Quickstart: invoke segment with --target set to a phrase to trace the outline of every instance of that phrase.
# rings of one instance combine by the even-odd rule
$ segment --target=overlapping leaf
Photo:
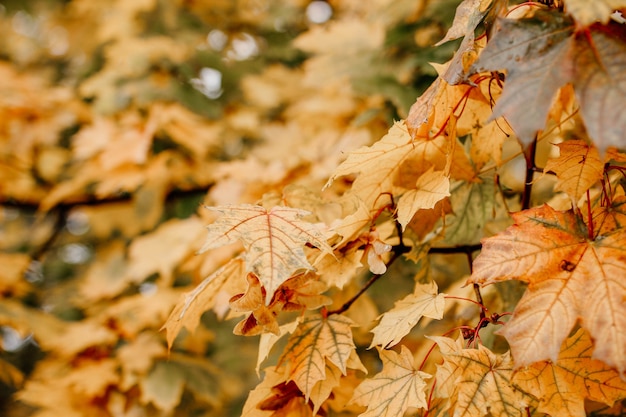
[[[426,387],[426,380],[432,376],[416,368],[412,353],[403,345],[400,353],[390,350],[379,349],[383,369],[371,379],[367,379],[357,387],[351,401],[360,405],[367,406],[367,411],[359,417],[389,417],[402,416],[410,408],[426,408],[427,404],[425,395]]]
[[[208,227],[209,234],[201,252],[241,240],[246,250],[245,255],[246,269],[258,277],[266,291],[265,301],[268,305],[277,288],[299,270],[309,270],[313,268],[306,258],[303,247],[307,242],[327,252],[333,252],[325,240],[320,226],[303,221],[301,217],[309,213],[302,210],[278,206],[268,210],[260,206],[246,205],[230,205],[208,209],[221,213],[221,217]]]
[[[626,234],[622,230],[590,240],[586,229],[572,211],[558,212],[546,205],[513,214],[515,224],[500,234],[483,240],[483,250],[474,263],[474,269],[469,282],[484,285],[508,279],[518,279],[529,283],[527,291],[519,302],[511,319],[500,332],[509,342],[517,366],[524,366],[543,360],[557,361],[561,345],[579,318],[596,343],[593,356],[616,368],[622,375],[626,370],[626,358],[623,354],[626,348],[626,284],[622,278],[626,272]]]
[[[334,315],[327,317],[320,315],[312,315],[303,318],[294,332],[289,339],[280,362],[288,368],[288,379],[294,381],[308,399],[317,383],[326,378],[326,359],[333,363],[345,376],[351,352],[355,349],[351,328],[353,322],[344,316]]]
[[[444,364],[438,367],[437,380],[446,384],[445,389],[437,389],[438,394],[450,398],[451,410],[451,415],[458,416],[480,417],[488,414],[495,417],[522,416],[532,399],[515,389],[510,382],[513,374],[513,363],[509,354],[498,355],[481,345],[476,349],[462,348],[459,343],[444,337],[431,337],[439,346],[444,359]]]
[[[435,171],[431,168],[418,178],[415,188],[402,195],[397,204],[398,211],[397,216],[398,220],[404,229],[418,211],[422,209],[431,209],[440,201],[446,197],[450,196],[450,183],[448,178],[443,171]]]
[[[472,71],[508,70],[503,94],[494,108],[494,117],[505,116],[523,143],[527,144],[532,141],[537,131],[543,129],[550,105],[558,89],[567,83],[573,83],[587,129],[602,152],[609,146],[622,146],[622,133],[626,128],[626,76],[623,69],[626,64],[626,29],[622,25],[592,26],[587,34],[575,31],[574,23],[568,16],[553,12],[538,11],[532,17],[516,20],[498,18],[496,25],[497,29],[476,63],[472,66]]]
[[[554,159],[549,160],[544,169],[544,172],[552,171],[557,175],[558,181],[555,187],[555,191],[564,191],[576,202],[583,196],[588,189],[603,177],[604,165],[596,148],[580,140],[571,140],[557,145],[560,151],[559,157]]]
[[[556,362],[542,361],[534,364],[515,373],[513,377],[513,383],[521,389],[537,397],[539,401],[538,410],[553,416],[574,417],[582,417],[586,415],[584,404],[585,399],[604,403],[610,406],[615,402],[626,397],[626,381],[622,380],[616,371],[597,359],[592,359],[593,344],[588,334],[581,329],[563,343]]]
[[[214,299],[218,296],[220,288],[224,286],[229,278],[233,276],[242,276],[244,267],[242,258],[235,258],[212,274],[203,281],[193,290],[187,293],[183,294],[161,329],[166,329],[168,345],[171,349],[174,340],[180,331],[184,327],[193,332],[198,325],[202,314],[212,307]]]
[[[396,345],[417,323],[423,316],[438,319],[442,319],[445,301],[443,292],[438,294],[436,283],[434,281],[429,284],[418,284],[413,293],[395,303],[394,308],[382,314],[380,322],[372,331],[374,337],[371,343],[370,348],[377,345],[387,348]]]

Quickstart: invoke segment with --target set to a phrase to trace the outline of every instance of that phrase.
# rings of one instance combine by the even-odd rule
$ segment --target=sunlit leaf
[[[604,165],[596,148],[591,146],[580,140],[573,140],[558,144],[560,154],[558,158],[549,160],[544,169],[545,172],[552,171],[557,175],[558,181],[555,187],[555,191],[564,191],[576,202],[583,196],[588,189],[603,177]]]
[[[527,291],[519,302],[511,319],[500,332],[509,342],[517,367],[548,359],[556,362],[562,344],[579,318],[596,343],[592,356],[616,368],[621,373],[626,372],[626,359],[623,354],[626,346],[626,287],[620,277],[626,272],[626,235],[620,231],[590,240],[587,231],[572,211],[558,212],[546,205],[513,214],[515,224],[500,234],[484,240],[481,254],[476,258],[472,275],[469,282],[485,285],[508,279],[516,279],[529,283]]]
[[[400,353],[390,350],[379,349],[383,370],[371,378],[365,380],[355,390],[352,401],[357,404],[367,406],[367,411],[359,416],[364,417],[385,416],[383,417],[401,416],[410,408],[422,408],[427,407],[425,394],[427,386],[425,380],[432,376],[417,369],[414,363],[413,354],[403,345]]]
[[[588,400],[600,402],[612,406],[615,401],[626,398],[626,383],[616,371],[597,359],[592,359],[593,344],[588,334],[580,328],[576,333],[564,341],[556,362],[542,361],[517,371],[513,377],[513,383],[521,389],[535,396],[539,401],[538,410],[551,415],[582,417],[586,415],[584,401]]]
[[[320,226],[305,222],[299,218],[307,214],[304,210],[276,206],[269,211],[262,207],[250,205],[239,205],[208,208],[221,214],[217,221],[210,225],[207,240],[200,252],[232,243],[238,240],[242,242],[246,250],[244,257],[247,271],[253,272],[260,280],[266,291],[265,301],[268,305],[277,288],[298,270],[312,270],[302,246],[309,243],[327,252],[333,252],[325,240]]]
[[[454,375],[453,386],[447,393],[453,400],[453,415],[477,417],[489,414],[495,417],[522,416],[531,399],[514,388],[511,383],[511,378],[513,374],[513,363],[509,354],[498,355],[479,344],[477,349],[471,348],[461,348],[450,339],[442,337],[432,337],[442,349],[442,354],[444,358],[444,367],[448,368],[447,375]]]
[[[434,281],[429,284],[417,284],[413,293],[400,300],[395,303],[394,307],[381,315],[380,323],[372,330],[374,337],[369,348],[378,345],[384,348],[388,348],[397,344],[417,323],[423,316],[438,319],[442,319],[445,301],[443,293],[438,293],[436,284]]]
[[[348,359],[355,346],[353,341],[351,328],[353,324],[351,320],[339,315],[332,315],[326,318],[318,314],[302,318],[297,328],[290,337],[281,360],[288,370],[288,379],[293,380],[308,400],[315,385],[326,377],[326,359],[333,364],[345,375],[347,371]]]
[[[202,314],[211,308],[215,299],[219,292],[220,288],[224,286],[230,277],[243,275],[244,266],[242,259],[238,257],[233,259],[227,264],[216,271],[204,280],[193,290],[182,295],[162,328],[166,329],[168,345],[171,348],[176,337],[184,326],[192,333],[199,324]]]
[[[416,213],[423,209],[432,209],[438,202],[446,197],[450,196],[450,183],[448,178],[443,171],[434,171],[432,168],[418,178],[415,188],[402,195],[398,202],[398,220],[404,229]]]

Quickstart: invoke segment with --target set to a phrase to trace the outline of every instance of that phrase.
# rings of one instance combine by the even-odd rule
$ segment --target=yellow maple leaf
[[[339,369],[344,376],[346,373],[351,352],[356,349],[352,336],[351,327],[354,323],[346,317],[339,315],[331,315],[327,317],[316,314],[301,319],[298,326],[289,339],[280,363],[286,365],[288,370],[288,379],[293,380],[308,400],[315,385],[320,381],[326,378],[326,367],[325,363],[327,359]]]
[[[549,160],[544,168],[544,172],[552,171],[556,174],[558,180],[554,190],[557,191],[565,191],[576,203],[585,194],[587,190],[597,182],[602,179],[604,170],[604,164],[600,158],[598,150],[594,147],[581,140],[571,140],[557,144],[560,151],[559,157]]]
[[[372,331],[374,337],[371,343],[370,348],[376,345],[386,348],[396,345],[417,323],[424,316],[437,319],[442,319],[445,301],[443,293],[437,294],[437,284],[433,281],[428,284],[417,284],[413,293],[396,302],[393,308],[380,316],[381,319],[379,323]]]
[[[190,332],[194,331],[198,325],[202,314],[212,308],[215,299],[218,295],[220,290],[226,283],[230,277],[243,275],[243,260],[238,257],[232,260],[205,279],[193,290],[182,295],[161,329],[166,329],[167,338],[169,349],[173,344],[174,340],[183,327],[187,328]]]
[[[401,196],[397,205],[397,217],[399,222],[404,230],[415,214],[420,210],[434,208],[437,203],[446,197],[450,196],[450,181],[443,171],[435,171],[432,166],[428,171],[423,174],[418,178],[414,189],[410,190]]]
[[[208,226],[209,234],[206,242],[199,253],[240,240],[246,249],[244,257],[247,271],[253,273],[258,277],[266,291],[265,303],[269,304],[277,288],[299,270],[312,270],[313,268],[306,258],[303,247],[307,242],[326,252],[333,252],[324,239],[322,226],[305,222],[301,218],[309,213],[305,211],[286,207],[277,206],[268,211],[265,207],[244,204],[207,208],[222,214],[212,225]]]
[[[572,417],[582,417],[586,416],[584,403],[585,399],[605,403],[611,407],[615,401],[626,398],[626,381],[621,379],[619,373],[602,362],[592,358],[593,344],[588,334],[581,328],[563,343],[556,362],[542,361],[517,371],[513,377],[512,382],[521,389],[537,397],[539,401],[538,411],[555,416]]]
[[[414,358],[408,348],[402,346],[400,353],[390,350],[379,349],[383,370],[373,377],[364,381],[356,388],[351,402],[368,407],[365,413],[360,414],[360,417],[370,417],[381,416],[385,417],[402,416],[410,407],[423,408],[428,406],[425,398],[426,384],[425,380],[432,376],[418,370],[414,363]]]
[[[532,401],[530,397],[515,389],[511,383],[511,378],[513,374],[513,364],[509,352],[499,356],[480,344],[477,349],[462,348],[461,344],[449,338],[443,337],[431,337],[440,347],[441,353],[444,358],[444,364],[438,367],[437,380],[446,383],[447,387],[443,390],[437,390],[438,394],[450,397],[451,414],[457,416],[480,417],[488,414],[495,417],[520,416]]]
[[[431,140],[413,140],[410,135],[404,122],[397,122],[389,130],[387,135],[370,147],[363,147],[351,152],[346,160],[338,167],[333,175],[328,181],[327,186],[340,176],[359,173],[358,177],[353,184],[352,190],[365,204],[368,209],[375,209],[389,202],[389,198],[379,198],[384,193],[400,194],[414,187],[419,177],[431,166],[439,170],[443,170],[450,158],[461,159],[465,157],[462,151],[456,152],[455,147],[451,146],[447,138],[439,136]],[[463,163],[455,160],[452,167],[462,167]]]
[[[590,240],[586,228],[572,211],[558,212],[546,205],[513,214],[515,224],[498,235],[483,240],[482,253],[475,259],[473,272],[468,282],[485,285],[504,280],[515,279],[529,283],[527,291],[519,302],[511,319],[500,332],[509,342],[517,367],[529,365],[535,362],[549,359],[556,363],[561,345],[579,318],[596,343],[593,356],[616,368],[623,374],[626,370],[626,302],[626,289],[621,278],[626,271],[626,234],[621,230]]]

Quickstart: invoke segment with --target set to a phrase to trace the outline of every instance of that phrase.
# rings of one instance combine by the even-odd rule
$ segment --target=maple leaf
[[[407,347],[402,346],[400,353],[390,350],[378,349],[382,364],[382,371],[373,377],[362,382],[355,390],[351,402],[368,407],[366,412],[359,415],[365,417],[383,416],[385,417],[402,416],[410,407],[425,408],[427,404],[425,396],[426,386],[425,380],[432,376],[421,371],[415,366],[413,356]]]
[[[572,83],[580,104],[585,125],[601,151],[612,145],[619,146],[622,140],[619,132],[626,128],[626,99],[624,95],[626,88],[626,77],[622,69],[625,64],[624,28],[620,25],[612,24],[605,27],[592,26],[587,35],[575,31],[574,22],[568,16],[555,12],[537,11],[532,17],[517,20],[497,18],[495,32],[469,73],[503,69],[507,70],[506,84],[502,95],[495,105],[493,117],[505,116],[523,144],[527,145],[532,141],[537,131],[543,129],[552,100],[558,89],[568,83]]]
[[[288,368],[288,379],[293,380],[308,400],[315,385],[326,378],[326,367],[325,363],[327,359],[339,369],[343,375],[346,375],[348,360],[352,351],[356,348],[353,341],[350,328],[354,323],[344,316],[334,315],[327,317],[317,314],[302,318],[298,326],[289,339],[279,363],[285,363]]]
[[[215,299],[221,289],[230,277],[243,275],[243,260],[239,257],[233,259],[204,280],[193,290],[182,295],[167,319],[161,330],[166,329],[168,346],[170,348],[172,347],[174,340],[183,327],[187,328],[190,332],[194,331],[198,325],[202,314],[211,308]]]
[[[414,189],[410,190],[401,196],[396,207],[398,211],[397,215],[398,221],[404,230],[415,214],[422,209],[432,209],[440,201],[446,197],[450,196],[450,183],[448,178],[443,171],[435,171],[432,166],[428,171],[419,177]]]
[[[544,168],[544,172],[552,171],[557,175],[558,181],[555,187],[555,191],[564,191],[576,202],[583,196],[590,187],[603,178],[604,169],[604,165],[596,148],[580,140],[570,140],[557,145],[561,153],[558,158],[550,159]]]
[[[370,345],[370,348],[376,345],[386,348],[396,345],[417,323],[423,316],[438,319],[442,319],[445,301],[443,293],[438,294],[436,284],[433,280],[430,284],[417,284],[413,293],[396,302],[393,308],[380,316],[380,322],[372,331],[374,337]]]
[[[432,167],[436,170],[443,170],[450,163],[453,168],[451,175],[455,174],[457,169],[460,174],[467,170],[468,163],[467,158],[457,142],[450,142],[448,138],[441,135],[429,140],[421,138],[413,140],[407,129],[405,122],[396,122],[383,138],[370,147],[363,147],[351,152],[346,160],[338,167],[326,186],[330,185],[337,177],[356,173],[360,174],[352,185],[352,190],[365,204],[367,208],[371,210],[387,203],[388,199],[380,198],[384,193],[399,194],[414,188],[419,177]]]
[[[561,348],[556,362],[542,361],[517,371],[513,377],[512,382],[521,389],[537,397],[539,401],[538,411],[552,415],[582,417],[586,416],[584,404],[585,399],[605,403],[611,407],[615,401],[626,398],[626,382],[620,378],[619,374],[601,361],[592,358],[593,343],[587,333],[580,328],[575,334],[566,339]]]
[[[502,95],[497,102],[492,117],[505,116],[523,144],[527,144],[533,139],[536,132],[544,127],[549,107],[557,90],[571,78],[563,62],[567,62],[567,42],[571,37],[573,30],[571,23],[564,15],[538,12],[531,18],[518,20],[497,18],[493,36],[470,71],[478,72],[503,69],[507,70],[506,84]]]
[[[445,363],[437,369],[437,381],[448,381],[449,385],[446,391],[439,391],[452,399],[451,403],[453,410],[450,415],[476,417],[489,414],[495,417],[506,417],[514,415],[521,415],[532,399],[515,389],[510,382],[513,374],[513,362],[508,352],[499,356],[480,344],[477,349],[462,348],[459,343],[444,337],[429,337],[439,345]],[[440,376],[440,369],[443,371]]]
[[[307,259],[302,246],[308,242],[326,252],[333,252],[325,240],[320,226],[300,220],[309,213],[302,210],[278,206],[268,210],[260,206],[249,205],[208,207],[209,210],[220,212],[221,216],[212,224],[208,226],[209,234],[206,242],[199,253],[240,240],[246,249],[244,257],[247,271],[253,273],[258,277],[266,291],[265,303],[269,304],[277,288],[298,270],[312,270],[313,268]]]
[[[468,282],[485,285],[504,280],[517,279],[528,283],[528,289],[518,304],[511,319],[499,333],[508,339],[517,367],[548,359],[556,363],[561,344],[568,335],[579,317],[582,321],[582,326],[589,331],[596,344],[593,356],[616,368],[623,374],[626,370],[626,359],[623,354],[626,349],[626,287],[621,279],[626,269],[626,235],[621,230],[590,240],[586,229],[572,211],[558,212],[545,205],[513,214],[515,224],[498,235],[483,240],[482,251],[475,261],[473,272]]]
[[[444,43],[461,37],[474,32],[476,28],[486,14],[488,8],[493,0],[463,0],[457,7],[452,25],[447,32],[444,38],[435,44],[436,47]]]

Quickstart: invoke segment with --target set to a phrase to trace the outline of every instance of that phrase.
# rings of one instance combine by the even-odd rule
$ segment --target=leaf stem
[[[449,295],[445,295],[444,298],[447,299],[455,299],[470,302],[475,304],[481,308],[483,310],[487,310],[487,308],[483,305],[477,301],[472,300],[467,298],[454,296]]]
[[[536,168],[535,162],[537,143],[537,134],[534,139],[524,153],[526,161],[526,171],[523,195],[522,196],[522,210],[526,210],[530,208],[531,195],[533,179]]]
[[[588,238],[589,240],[593,240],[595,235],[594,230],[592,211],[590,196],[590,191],[588,190],[586,191],[587,203],[587,215],[588,227],[587,225],[588,233]]]

